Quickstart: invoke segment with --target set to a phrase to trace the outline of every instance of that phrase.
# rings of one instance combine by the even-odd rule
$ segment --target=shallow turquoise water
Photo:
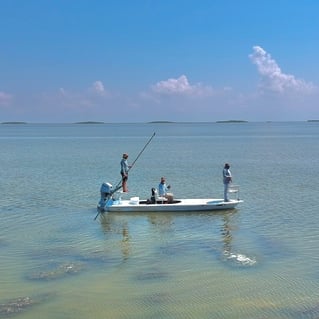
[[[116,124],[94,125],[56,124],[0,125],[0,192],[0,250],[1,254],[0,275],[0,318],[4,316],[1,312],[10,301],[27,296],[32,299],[32,304],[21,308],[16,317],[23,318],[281,318],[319,318],[318,285],[318,199],[319,187],[316,180],[319,175],[318,123],[297,122],[293,123],[242,123]],[[132,163],[154,131],[155,136],[136,163],[129,176],[129,196],[149,197],[151,187],[156,187],[161,176],[165,175],[176,197],[222,197],[221,171],[225,161],[230,162],[235,184],[240,184],[240,197],[245,201],[238,209],[220,213],[182,214],[105,214],[94,221],[101,183],[107,181],[115,185],[120,181],[119,162],[124,151],[129,153]]]

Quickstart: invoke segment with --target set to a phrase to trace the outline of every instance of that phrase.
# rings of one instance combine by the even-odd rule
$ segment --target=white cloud
[[[67,94],[66,90],[64,88],[60,88],[59,91],[60,95],[62,96],[66,96]]]
[[[173,78],[163,81],[161,81],[152,86],[152,90],[158,94],[175,95],[203,96],[212,95],[213,91],[211,87],[204,86],[200,83],[194,84],[196,85],[191,85],[185,75],[181,75],[178,79]]]
[[[82,91],[71,91],[64,88],[59,88],[58,93],[58,98],[61,103],[69,107],[75,107],[73,108],[82,107],[92,107],[101,103],[111,96],[106,90],[102,82],[100,81],[96,81],[89,86],[89,87]]]
[[[103,83],[100,81],[95,81],[92,85],[91,90],[95,93],[99,95],[103,95],[102,96],[106,93]]]
[[[262,47],[258,46],[253,46],[253,53],[249,55],[252,62],[257,65],[258,71],[262,79],[261,88],[277,92],[283,92],[287,90],[292,90],[300,92],[309,92],[316,88],[312,83],[308,83],[301,79],[296,79],[294,75],[287,74],[283,73],[278,65],[275,60],[271,58],[271,55],[266,52]]]
[[[12,95],[0,91],[0,106],[8,106],[10,103],[12,99]]]

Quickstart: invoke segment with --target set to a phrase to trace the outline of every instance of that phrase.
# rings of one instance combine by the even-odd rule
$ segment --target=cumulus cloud
[[[12,95],[0,91],[0,106],[8,106],[10,103],[12,99]]]
[[[92,84],[91,91],[97,94],[102,96],[105,95],[106,92],[103,84],[101,81],[96,81]]]
[[[261,86],[262,88],[277,92],[283,92],[287,90],[292,90],[300,92],[310,92],[315,88],[313,84],[308,82],[308,83],[301,79],[296,79],[294,75],[286,74],[282,72],[276,61],[272,58],[270,54],[265,51],[262,47],[258,46],[253,46],[253,53],[249,55],[252,62],[257,65],[258,71],[261,76],[262,81]]]
[[[179,95],[200,96],[205,96],[213,94],[212,88],[207,86],[203,86],[200,82],[192,86],[185,75],[182,75],[178,78],[171,78],[167,80],[158,82],[152,86],[152,90],[156,93],[160,94],[173,95]]]

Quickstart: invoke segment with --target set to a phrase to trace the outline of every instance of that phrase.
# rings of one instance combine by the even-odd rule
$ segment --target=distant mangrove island
[[[216,123],[246,123],[249,121],[243,120],[219,120],[221,121],[216,121]]]
[[[185,123],[248,123],[248,121],[244,120],[221,120],[214,122],[182,122],[166,121],[162,120],[160,121],[152,121],[147,123],[152,124],[166,124]]]
[[[150,124],[177,124],[198,123],[207,123],[205,124],[214,123],[247,123],[250,121],[244,120],[228,120],[206,121],[179,121],[159,120],[155,120],[153,121],[145,122],[143,123]],[[78,121],[80,122],[66,123],[59,123],[62,124],[76,124],[89,125],[122,124],[143,124],[140,122],[136,122],[125,123],[127,122],[120,123],[114,122],[92,121]],[[3,121],[5,122],[0,122],[0,124],[9,125],[16,125],[37,124],[60,124],[58,123],[30,123],[22,121]],[[304,120],[304,122],[319,122],[319,119],[310,119],[308,120]],[[265,121],[265,123],[270,123],[275,122],[277,121]]]
[[[170,123],[175,123],[177,122],[170,121],[166,121],[160,120],[162,121],[152,121],[147,123],[151,124],[155,124]]]
[[[105,124],[105,122],[95,121],[85,121],[81,122],[76,122],[73,124]]]
[[[27,122],[15,121],[11,121],[13,122],[2,122],[2,124],[27,124]]]

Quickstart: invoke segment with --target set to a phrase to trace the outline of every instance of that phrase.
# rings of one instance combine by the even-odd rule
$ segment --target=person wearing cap
[[[129,170],[131,167],[128,163],[127,158],[128,160],[128,154],[126,153],[124,153],[122,159],[120,163],[121,169],[120,174],[121,172],[122,180],[122,186],[123,192],[128,192],[127,186],[128,174]]]
[[[165,197],[167,199],[168,203],[171,203],[173,200],[173,194],[168,192],[169,191],[171,186],[166,184],[166,180],[165,177],[161,177],[161,179],[158,187],[159,191],[159,196],[161,197]]]
[[[232,181],[232,176],[230,170],[230,165],[227,163],[225,163],[223,170],[223,175],[224,193],[224,201],[227,202],[229,201],[228,194],[229,186]]]

